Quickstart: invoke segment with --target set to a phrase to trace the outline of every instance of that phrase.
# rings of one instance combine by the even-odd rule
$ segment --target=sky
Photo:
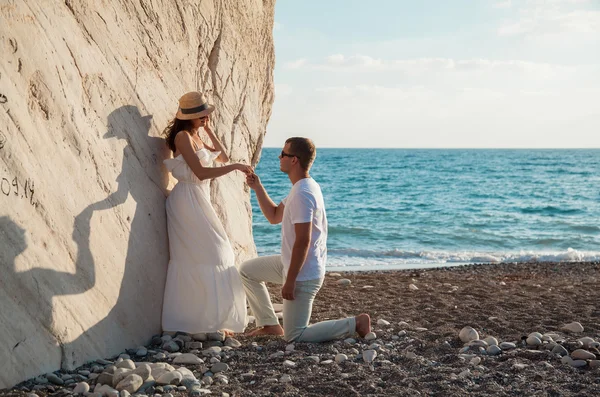
[[[600,148],[600,0],[373,0],[369,2],[350,0],[278,0],[276,4],[274,34],[276,59],[275,72],[275,100],[264,143],[266,147],[281,147],[288,136],[304,136],[313,139],[317,147],[414,148]]]

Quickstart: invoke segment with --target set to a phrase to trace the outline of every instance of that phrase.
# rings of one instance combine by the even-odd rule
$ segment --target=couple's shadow
[[[155,332],[160,332],[162,296],[168,260],[168,245],[164,205],[168,182],[168,176],[161,161],[169,155],[164,139],[149,136],[152,116],[141,116],[136,106],[123,106],[108,115],[108,130],[103,138],[125,140],[121,170],[117,178],[118,189],[102,200],[88,205],[74,220],[72,238],[77,246],[75,274],[49,269],[35,268],[22,272],[16,272],[15,259],[27,249],[26,231],[5,215],[0,218],[0,260],[7,268],[7,279],[17,281],[12,285],[6,285],[14,304],[37,319],[38,332],[47,332],[46,339],[54,339],[61,349],[61,367],[68,370],[89,359],[117,353],[128,347],[134,347]],[[94,318],[94,303],[115,299],[111,289],[119,289],[117,301],[104,318],[87,329],[83,321],[79,324],[77,312],[71,315],[75,323],[64,323],[54,318],[53,297],[84,293],[96,285],[99,272],[103,272],[102,283],[94,295],[82,296],[90,302],[86,308],[90,313],[81,313],[83,317]],[[119,227],[111,225],[101,228],[104,232],[115,231],[120,235],[101,236],[113,241],[120,238],[128,240],[126,253],[105,251],[93,253],[90,243],[92,218],[94,214],[113,209],[111,215],[102,217],[117,220]],[[44,344],[32,337],[28,347],[26,338],[13,348],[13,358],[20,346],[25,354],[32,354]],[[83,333],[74,340],[68,341],[71,330],[83,329]],[[130,195],[135,203],[132,205],[124,205]],[[105,283],[114,277],[114,285]],[[99,303],[99,308],[106,307],[108,303]],[[123,266],[123,278],[119,277]],[[49,367],[56,366],[48,362]]]

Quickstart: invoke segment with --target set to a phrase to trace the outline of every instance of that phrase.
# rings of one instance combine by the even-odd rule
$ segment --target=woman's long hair
[[[166,142],[167,146],[171,149],[173,153],[176,151],[175,140],[176,136],[179,132],[184,130],[191,131],[193,127],[191,120],[182,120],[174,118],[165,129],[163,133],[166,138]]]

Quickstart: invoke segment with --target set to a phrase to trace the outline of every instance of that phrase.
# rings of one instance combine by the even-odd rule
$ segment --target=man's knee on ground
[[[284,338],[283,338],[287,343],[291,343],[297,341],[303,333],[304,329],[298,329],[288,330],[284,328]]]

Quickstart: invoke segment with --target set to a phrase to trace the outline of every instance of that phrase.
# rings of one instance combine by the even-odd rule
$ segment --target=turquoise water
[[[328,261],[329,267],[391,268],[444,266],[452,264],[491,262],[562,261],[600,261],[600,150],[449,150],[407,149],[320,149],[310,175],[322,186],[329,222]],[[288,177],[280,171],[278,155],[281,149],[265,148],[256,171],[276,204],[286,195],[291,186]],[[259,255],[280,253],[280,225],[269,225],[262,215],[253,193],[253,232]]]

